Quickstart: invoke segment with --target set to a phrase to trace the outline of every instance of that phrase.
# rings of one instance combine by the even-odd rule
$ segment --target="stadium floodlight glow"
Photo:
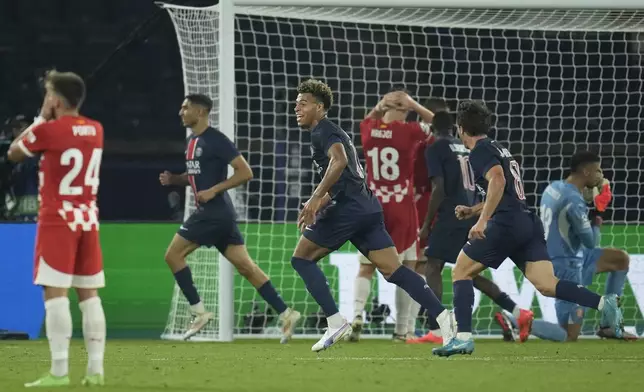
[[[613,184],[612,214],[606,218],[601,244],[626,249],[635,256],[644,253],[640,238],[642,180],[638,168],[642,149],[644,86],[640,73],[644,58],[644,2],[633,0],[494,0],[401,0],[394,3],[382,0],[236,0],[220,0],[218,5],[200,8],[163,4],[174,24],[183,68],[185,93],[206,93],[214,99],[211,122],[234,141],[253,167],[255,178],[251,186],[240,188],[231,194],[239,214],[249,251],[284,297],[285,302],[309,318],[319,311],[289,263],[298,235],[292,217],[306,198],[313,182],[308,149],[308,136],[295,125],[293,110],[296,84],[310,75],[324,79],[333,88],[336,103],[329,116],[349,132],[358,135],[358,123],[362,117],[392,85],[403,84],[417,98],[442,97],[452,103],[463,98],[483,99],[496,111],[496,138],[507,146],[521,164],[529,205],[536,208],[547,183],[564,177],[568,158],[580,146],[601,152],[603,169]],[[216,250],[200,248],[188,259],[206,307],[217,314],[216,320],[195,339],[226,341],[240,337],[264,337],[275,332],[270,327],[255,335],[243,330],[244,315],[251,312],[255,289],[235,275],[231,266]],[[322,263],[345,317],[352,318],[352,286],[357,268],[356,250],[348,247]],[[489,275],[522,307],[533,305],[538,316],[555,322],[553,300],[538,295],[510,264]],[[632,262],[625,299],[626,325],[644,325],[644,270]],[[176,286],[163,338],[178,339],[189,322],[188,305]],[[499,332],[491,318],[496,308],[477,293],[473,325],[476,336],[495,336]],[[393,288],[380,277],[377,283],[378,300],[394,308]],[[588,336],[597,320],[591,311],[582,332]],[[194,197],[188,188],[186,196],[186,217],[194,208]],[[318,331],[311,327],[297,336],[319,337]],[[450,284],[446,284],[445,303],[451,303]],[[371,336],[389,337],[388,330],[379,330]]]

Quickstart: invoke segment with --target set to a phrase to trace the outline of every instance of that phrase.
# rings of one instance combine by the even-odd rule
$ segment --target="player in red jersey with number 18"
[[[416,144],[427,138],[433,114],[402,91],[395,91],[385,95],[381,101],[366,117],[361,123],[360,128],[362,145],[366,161],[368,185],[377,197],[383,208],[386,229],[392,238],[398,252],[400,261],[412,269],[417,258],[417,239],[418,221],[414,202],[413,179],[413,155]],[[349,338],[352,342],[358,340],[362,329],[363,321],[362,317],[366,301],[370,293],[371,281],[375,268],[365,257],[361,257],[359,272],[355,283],[353,332]],[[393,337],[394,341],[405,341],[409,332],[409,320],[412,309],[418,310],[410,296],[403,289],[396,289],[396,327]],[[406,122],[410,110],[419,114],[423,122]]]
[[[52,362],[50,371],[37,381],[25,384],[26,387],[48,387],[69,385],[68,368],[69,344],[72,333],[72,322],[67,289],[75,287],[79,300],[79,306],[82,313],[82,327],[89,359],[86,375],[81,382],[85,385],[103,385],[103,363],[106,329],[105,316],[97,289],[105,286],[98,230],[98,209],[96,203],[103,146],[103,128],[100,123],[78,114],[85,97],[85,84],[81,77],[73,73],[50,71],[45,78],[46,93],[39,118],[11,144],[8,154],[9,160],[17,162],[36,155],[40,156],[39,181],[39,210],[35,251],[34,283],[43,287],[46,313],[46,332],[50,347]]]

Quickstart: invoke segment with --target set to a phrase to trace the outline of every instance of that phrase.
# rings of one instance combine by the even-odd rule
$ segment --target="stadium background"
[[[36,114],[41,100],[38,79],[46,69],[72,70],[87,78],[89,95],[82,112],[103,122],[107,133],[99,196],[108,284],[104,297],[110,335],[158,337],[168,316],[173,280],[163,260],[164,249],[182,216],[184,192],[179,189],[163,189],[158,183],[158,172],[183,170],[184,132],[176,115],[184,91],[175,31],[166,13],[147,1],[107,0],[88,2],[80,0],[0,3],[0,69],[0,118],[10,119],[20,114],[30,118]],[[607,170],[607,176],[616,183],[614,205],[606,219],[629,223],[618,226],[605,225],[603,243],[625,246],[631,254],[641,253],[639,243],[641,163],[641,67],[627,67],[634,58],[642,59],[622,33],[611,33],[612,46],[603,46],[590,40],[579,46],[561,36],[540,36],[540,45],[555,47],[567,54],[556,67],[507,67],[506,73],[525,72],[521,85],[508,85],[507,95],[494,99],[515,104],[497,105],[497,135],[523,163],[527,195],[537,195],[545,186],[549,177],[562,177],[560,156],[570,155],[580,142],[601,153]],[[239,39],[236,51],[250,59],[236,72],[238,143],[257,176],[242,192],[247,194],[243,218],[253,225],[285,232],[282,252],[273,252],[266,265],[288,261],[296,237],[290,225],[304,196],[310,194],[312,182],[306,136],[297,131],[289,108],[282,105],[301,77],[335,75],[349,72],[352,58],[338,59],[330,66],[319,65],[328,60],[304,48],[293,52],[283,51],[279,43],[263,42],[261,50],[252,50],[259,21],[250,18],[238,21]],[[422,41],[405,47],[411,60],[393,65],[386,56],[373,56],[373,62],[382,66],[382,72],[372,73],[357,71],[339,77],[353,79],[352,85],[333,85],[338,105],[330,115],[353,134],[358,145],[357,124],[367,110],[377,102],[372,98],[399,84],[420,84],[413,93],[416,98],[449,97],[452,106],[457,98],[475,96],[491,100],[487,94],[498,84],[498,69],[473,69],[462,52],[470,43],[466,40],[431,43],[442,47],[440,52],[427,51]],[[532,37],[516,41],[506,60],[510,64],[533,62],[547,66],[549,59],[536,56]],[[562,85],[540,96],[526,96],[526,88],[552,76],[587,80],[585,87]],[[288,63],[290,78],[279,80],[259,69],[275,55],[300,60]],[[3,223],[0,227],[5,246],[0,251],[0,274],[13,259],[13,251],[6,244],[28,248],[30,244],[11,242],[15,226]],[[33,211],[33,193],[26,191],[17,215],[6,220],[26,220]],[[400,39],[400,33],[391,28],[391,35],[385,34],[368,52],[388,51],[387,39]],[[249,295],[241,313],[249,311],[255,294],[236,277],[237,294]],[[644,330],[641,313],[627,288],[629,315]],[[303,288],[289,278],[285,282],[286,297]],[[246,239],[252,249],[262,249],[262,235]],[[597,51],[596,67],[589,67],[585,51]],[[548,170],[538,170],[537,156],[548,156]],[[278,22],[261,26],[269,33],[284,29]],[[30,267],[31,260],[22,252],[18,262]],[[360,32],[348,30],[349,39],[360,40]],[[191,1],[183,4],[210,5],[212,1]],[[416,40],[413,27],[403,39]],[[325,263],[325,271],[333,276],[335,268]],[[438,71],[453,68],[453,78]],[[555,104],[559,115],[546,111]],[[545,105],[522,104],[537,100]],[[5,285],[6,294],[11,294],[11,285]],[[331,284],[337,288],[337,279],[332,276]],[[480,308],[491,313],[492,305]],[[276,151],[290,158],[280,159]],[[21,189],[35,190],[23,184]]]

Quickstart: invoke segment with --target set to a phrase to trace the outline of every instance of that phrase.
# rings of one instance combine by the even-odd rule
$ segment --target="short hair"
[[[570,166],[571,173],[578,173],[582,168],[588,164],[592,163],[596,163],[600,162],[600,158],[598,154],[590,151],[581,151],[576,153],[571,157],[571,161]]]
[[[86,89],[84,81],[78,74],[71,72],[59,72],[55,70],[49,70],[45,76],[45,83],[49,83],[56,94],[60,95],[71,108],[80,108],[85,99],[86,93]]]
[[[459,102],[457,109],[457,124],[463,128],[464,132],[472,136],[488,135],[490,124],[491,112],[487,107],[483,101],[475,100],[467,100]]]
[[[451,114],[444,110],[434,112],[434,116],[431,125],[432,128],[436,133],[444,135],[450,133],[453,128],[453,122]]]
[[[297,94],[304,94],[308,93],[314,96],[316,100],[322,103],[325,110],[329,110],[329,109],[333,103],[333,95],[332,91],[328,85],[320,81],[313,79],[309,79],[300,83],[297,88]]]
[[[193,104],[195,104],[203,107],[207,110],[208,114],[211,110],[213,106],[213,102],[211,98],[204,94],[195,93],[193,94],[188,94],[185,98]]]

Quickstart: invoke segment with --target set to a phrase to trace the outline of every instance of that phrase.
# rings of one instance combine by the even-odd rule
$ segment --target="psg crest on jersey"
[[[195,155],[196,157],[200,157],[202,154],[202,149],[201,147],[197,147],[195,151]]]

